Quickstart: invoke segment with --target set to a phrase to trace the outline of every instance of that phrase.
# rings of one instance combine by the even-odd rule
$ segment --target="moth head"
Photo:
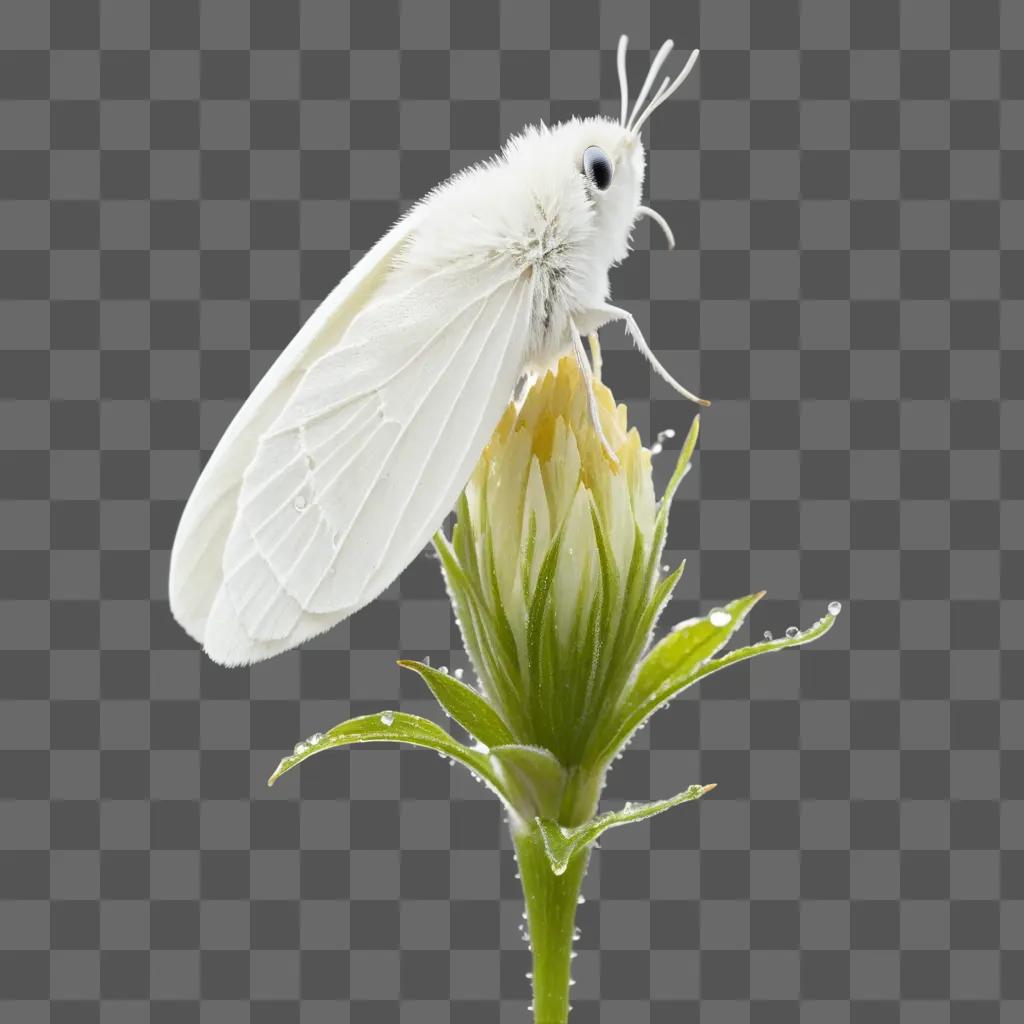
[[[628,252],[628,242],[641,200],[645,169],[645,153],[639,137],[626,130],[616,121],[602,116],[571,120],[554,130],[564,136],[559,159],[566,175],[568,187],[578,196],[582,206],[588,210],[590,248],[597,262],[606,265],[624,259]]]
[[[638,216],[649,216],[664,232],[671,248],[675,240],[666,221],[654,210],[640,204],[646,161],[640,133],[643,126],[657,109],[677,91],[692,71],[699,54],[695,49],[675,79],[666,76],[652,93],[652,87],[673,46],[672,40],[665,41],[656,55],[634,103],[630,108],[626,66],[627,36],[621,36],[618,47],[617,60],[621,104],[619,120],[602,117],[573,122],[565,127],[571,131],[570,149],[589,203],[594,211],[596,234],[614,249],[614,259],[619,260],[627,253],[630,232]]]

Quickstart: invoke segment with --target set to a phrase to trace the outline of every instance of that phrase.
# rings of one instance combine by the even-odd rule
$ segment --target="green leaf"
[[[585,847],[591,844],[607,829],[646,819],[682,803],[697,799],[716,787],[712,784],[704,786],[695,785],[675,796],[662,801],[638,803],[627,803],[621,810],[604,813],[579,826],[571,828],[560,825],[555,820],[538,818],[537,823],[552,870],[557,875],[564,873],[571,858]]]
[[[736,649],[720,657],[711,657],[695,662],[689,670],[670,674],[665,682],[649,690],[642,700],[638,693],[632,692],[630,700],[621,707],[614,717],[617,723],[614,734],[601,748],[600,753],[588,760],[596,764],[608,762],[625,745],[636,731],[661,707],[684,690],[709,675],[732,664],[764,654],[806,644],[824,635],[834,624],[836,615],[829,612],[810,627],[793,634]],[[729,609],[751,598],[744,598],[725,607]]]
[[[525,801],[517,800],[521,816],[528,819],[538,816],[557,816],[567,776],[564,768],[554,754],[542,747],[511,744],[491,748],[490,755],[506,782],[506,788],[526,797]]]
[[[763,591],[734,601],[722,608],[678,626],[658,643],[649,653],[642,663],[627,699],[631,703],[642,700],[674,679],[690,673],[697,665],[711,657],[726,644],[743,623],[752,608],[764,595]]]
[[[427,684],[438,702],[451,716],[460,725],[475,738],[489,747],[514,743],[515,738],[500,715],[482,694],[472,687],[452,676],[425,664],[411,660],[399,660],[399,665],[417,672]]]
[[[268,781],[271,786],[278,778],[310,757],[323,751],[355,743],[383,741],[403,742],[427,748],[463,764],[479,777],[508,803],[508,798],[485,753],[471,749],[455,740],[435,723],[421,717],[400,712],[385,711],[378,714],[360,717],[341,723],[326,733],[317,735],[297,745],[295,753],[284,758]]]

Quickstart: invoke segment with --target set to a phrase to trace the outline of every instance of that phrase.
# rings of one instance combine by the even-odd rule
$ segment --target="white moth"
[[[640,215],[653,219],[674,243],[663,217],[640,203],[646,161],[639,130],[685,80],[699,56],[695,50],[678,76],[650,90],[673,45],[666,41],[656,56],[630,113],[625,63],[627,38],[617,48],[622,115],[571,120],[553,127],[531,127],[509,139],[499,156],[453,176],[412,207],[333,289],[272,366],[227,428],[187,502],[170,556],[170,607],[176,619],[214,661],[230,666],[255,662],[292,648],[338,623],[379,595],[417,555],[448,514],[521,378],[572,350],[590,373],[580,336],[618,319],[660,375],[688,398],[699,401],[671,378],[649,349],[630,313],[609,303],[609,268],[627,257],[632,228]]]

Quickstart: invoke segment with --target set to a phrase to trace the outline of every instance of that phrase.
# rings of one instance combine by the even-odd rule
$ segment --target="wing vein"
[[[423,399],[419,403],[409,420],[405,423],[388,453],[389,457],[407,435],[412,424],[424,408],[430,395],[435,391],[440,379],[439,374],[429,385]],[[349,536],[354,525],[367,503],[377,490],[383,477],[382,472],[378,471],[351,519],[338,546],[342,547]],[[508,282],[504,281],[500,287],[493,290],[490,296],[483,300],[480,312],[464,333],[448,362],[446,369],[461,351],[466,339],[471,335],[471,327],[482,314],[488,303]],[[515,291],[514,286],[502,302],[498,317],[503,313]],[[486,346],[481,345],[473,365],[474,370]],[[422,479],[422,471],[417,480]]]

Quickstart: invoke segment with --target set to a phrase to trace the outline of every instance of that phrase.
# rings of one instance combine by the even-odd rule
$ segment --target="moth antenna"
[[[632,121],[632,129],[634,133],[638,133],[646,121],[650,118],[654,111],[676,92],[690,74],[699,56],[699,50],[694,49],[683,69],[667,88],[660,90],[658,95],[651,101],[641,115]]]
[[[621,106],[620,111],[620,124],[625,128],[628,109],[628,79],[626,65],[626,56],[628,45],[628,37],[624,34],[619,37],[617,52],[617,68],[620,91]]]
[[[652,62],[640,92],[633,107],[633,111],[629,120],[626,124],[627,129],[636,130],[633,123],[641,106],[648,95],[657,75],[672,49],[674,44],[670,38],[662,44]]]
[[[601,424],[598,406],[594,391],[595,375],[588,361],[581,337],[574,321],[570,318],[570,329],[572,333],[574,350],[579,370],[587,390],[587,403],[589,416],[593,429],[610,461],[615,465],[619,465],[619,460],[606,437]]]
[[[651,207],[644,206],[640,206],[636,209],[638,214],[646,216],[659,226],[665,235],[669,249],[675,249],[675,241],[673,233],[669,225],[663,216]]]
[[[671,78],[666,76],[656,90],[649,102],[648,106],[660,101],[661,97],[664,95],[670,84]],[[636,126],[632,129],[635,135],[639,136],[640,128]]]

